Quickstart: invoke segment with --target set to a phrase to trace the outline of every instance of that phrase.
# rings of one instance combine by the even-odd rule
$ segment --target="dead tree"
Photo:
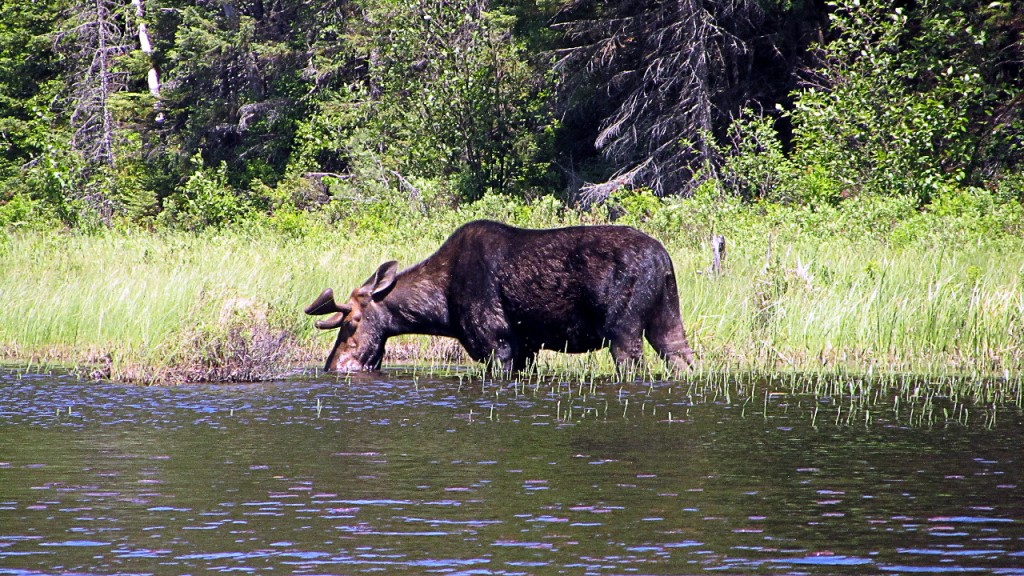
[[[754,67],[754,55],[772,54],[772,37],[765,24],[769,18],[757,0],[714,2],[707,0],[615,0],[608,2],[580,0],[566,2],[552,26],[562,33],[566,46],[555,52],[555,70],[561,77],[560,106],[570,114],[575,107],[586,121],[598,114],[601,119],[592,145],[617,171],[605,182],[583,187],[582,192],[587,200],[597,200],[622,184],[647,186],[660,194],[685,193],[696,184],[691,179],[697,169],[714,171],[716,164],[715,134],[722,132],[728,121],[770,79],[763,76],[774,73]]]
[[[112,96],[128,87],[128,73],[115,68],[116,59],[130,51],[122,24],[116,16],[111,0],[88,0],[74,5],[63,29],[55,35],[55,49],[69,56],[76,79],[67,95],[70,111],[70,121],[73,128],[72,147],[89,165],[113,165],[116,160],[117,129],[112,108]]]

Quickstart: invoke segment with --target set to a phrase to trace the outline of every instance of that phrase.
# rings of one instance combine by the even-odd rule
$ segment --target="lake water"
[[[956,573],[1024,575],[1024,420],[1016,407],[975,407],[915,420],[910,407],[858,411],[839,399],[782,394],[699,392],[678,383],[561,386],[427,377],[395,372],[345,379],[313,374],[258,385],[149,388],[83,382],[62,373],[30,374],[0,369],[0,574],[352,574],[365,573],[462,574],[915,574]]]

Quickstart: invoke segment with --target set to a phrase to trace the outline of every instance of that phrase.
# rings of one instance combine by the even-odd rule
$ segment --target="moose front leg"
[[[610,344],[610,350],[616,365],[616,371],[621,374],[624,374],[637,369],[642,362],[643,350],[642,334],[629,332],[625,334],[620,334],[613,337]]]
[[[508,373],[523,369],[532,355],[524,352],[517,338],[504,324],[494,323],[489,326],[477,324],[465,330],[465,336],[460,340],[472,359],[492,365],[500,366],[502,371]]]

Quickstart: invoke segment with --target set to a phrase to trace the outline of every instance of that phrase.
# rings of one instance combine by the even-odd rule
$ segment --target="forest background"
[[[327,206],[332,218],[343,218],[358,206],[383,202],[425,212],[478,200],[488,193],[526,199],[552,195],[571,205],[593,204],[622,189],[647,188],[657,196],[692,196],[702,188],[751,201],[839,205],[846,199],[867,194],[910,198],[919,210],[941,197],[984,189],[1001,201],[1020,199],[1024,112],[1024,11],[1007,0],[855,0],[615,1],[367,0],[38,0],[3,3],[0,15],[0,221],[4,226],[47,217],[68,226],[133,225],[194,229]]]
[[[719,301],[683,296],[684,316],[696,317],[697,340],[788,358],[831,355],[834,349],[854,349],[877,360],[902,345],[918,357],[987,359],[996,371],[1024,360],[1024,289],[1019,254],[1024,251],[1024,9],[1010,0],[755,0],[601,1],[577,0],[37,0],[0,4],[0,252],[5,300],[20,304],[0,324],[0,342],[9,356],[83,340],[102,352],[116,339],[137,351],[180,339],[180,324],[195,325],[196,301],[210,295],[210,280],[196,277],[194,291],[165,301],[183,311],[154,331],[140,330],[130,319],[132,306],[97,323],[95,302],[81,301],[77,321],[41,319],[64,304],[41,292],[55,283],[101,293],[109,280],[80,281],[81,270],[133,261],[136,277],[154,252],[174,261],[174,250],[212,259],[212,246],[234,245],[231,257],[246,262],[246,248],[287,252],[294,262],[329,249],[333,259],[306,279],[323,284],[359,251],[359,267],[340,283],[357,281],[394,249],[409,259],[422,257],[458,224],[472,217],[491,217],[527,226],[616,221],[639,226],[668,244],[682,276],[697,279],[709,235],[727,234],[736,278]],[[782,326],[784,304],[798,290],[857,285],[865,299],[838,290],[826,316],[858,318],[875,331],[843,325],[810,338],[807,295],[789,304],[805,321],[802,328]],[[891,341],[894,333],[936,316],[933,297],[956,300],[945,337],[927,331],[916,343]],[[239,288],[231,294],[263,289],[270,304],[290,312],[301,308],[294,284]],[[881,326],[890,299],[919,292],[915,311]],[[708,314],[719,307],[741,308],[729,329]],[[292,334],[309,334],[290,319]],[[977,318],[993,318],[984,332]]]

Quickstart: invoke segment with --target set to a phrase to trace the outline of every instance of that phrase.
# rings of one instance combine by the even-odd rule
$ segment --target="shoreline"
[[[763,350],[753,354],[743,354],[734,350],[707,358],[702,347],[694,348],[698,367],[689,374],[670,375],[663,364],[645,343],[645,363],[635,372],[619,378],[607,348],[580,355],[541,350],[537,365],[513,376],[493,375],[484,364],[472,361],[454,339],[440,337],[408,336],[388,343],[381,372],[423,371],[432,372],[460,371],[512,380],[543,374],[550,378],[571,381],[594,378],[624,383],[646,378],[661,382],[695,382],[724,377],[743,377],[784,380],[793,377],[891,380],[905,378],[923,381],[973,381],[989,383],[1024,383],[1024,373],[989,364],[976,363],[965,357],[899,359],[894,357],[879,362],[870,351],[832,351],[826,356],[809,354],[806,350]],[[175,365],[149,365],[127,359],[117,366],[118,352],[90,349],[81,351],[66,347],[53,347],[43,350],[19,351],[10,346],[0,346],[0,364],[14,370],[61,368],[84,380],[104,381],[118,384],[172,386],[198,384],[237,384],[276,380],[298,371],[323,372],[321,366],[329,349],[322,342],[284,345],[269,363],[260,363],[258,378],[237,377],[257,372],[239,367],[248,361],[244,358],[222,358]]]
[[[966,216],[939,217],[924,213],[893,223],[882,209],[877,223],[860,222],[860,232],[840,232],[845,217],[783,206],[766,215],[762,206],[737,204],[727,213],[711,212],[703,199],[663,201],[650,219],[626,221],[663,242],[673,260],[684,327],[705,371],[784,373],[910,373],[932,377],[959,376],[1016,379],[1024,370],[1024,238],[1010,231],[987,235]],[[342,295],[360,284],[382,261],[397,260],[406,268],[433,253],[458,222],[487,215],[461,211],[421,221],[395,221],[386,230],[324,224],[312,213],[302,235],[258,227],[216,230],[203,233],[111,229],[87,234],[63,230],[17,230],[0,237],[0,296],[8,305],[0,309],[0,358],[20,363],[56,362],[81,365],[117,381],[259,380],[294,358],[314,367],[322,363],[335,336],[318,331],[302,310],[328,286]],[[418,337],[390,341],[386,363],[470,363],[457,344]],[[570,208],[555,216],[540,203],[525,206],[514,224],[534,228],[608,221]],[[568,374],[615,371],[606,350],[582,358],[548,353],[541,363]],[[727,236],[728,256],[714,272],[708,239],[718,232]],[[916,240],[905,234],[908,227],[918,231]],[[649,372],[662,369],[655,360]]]

